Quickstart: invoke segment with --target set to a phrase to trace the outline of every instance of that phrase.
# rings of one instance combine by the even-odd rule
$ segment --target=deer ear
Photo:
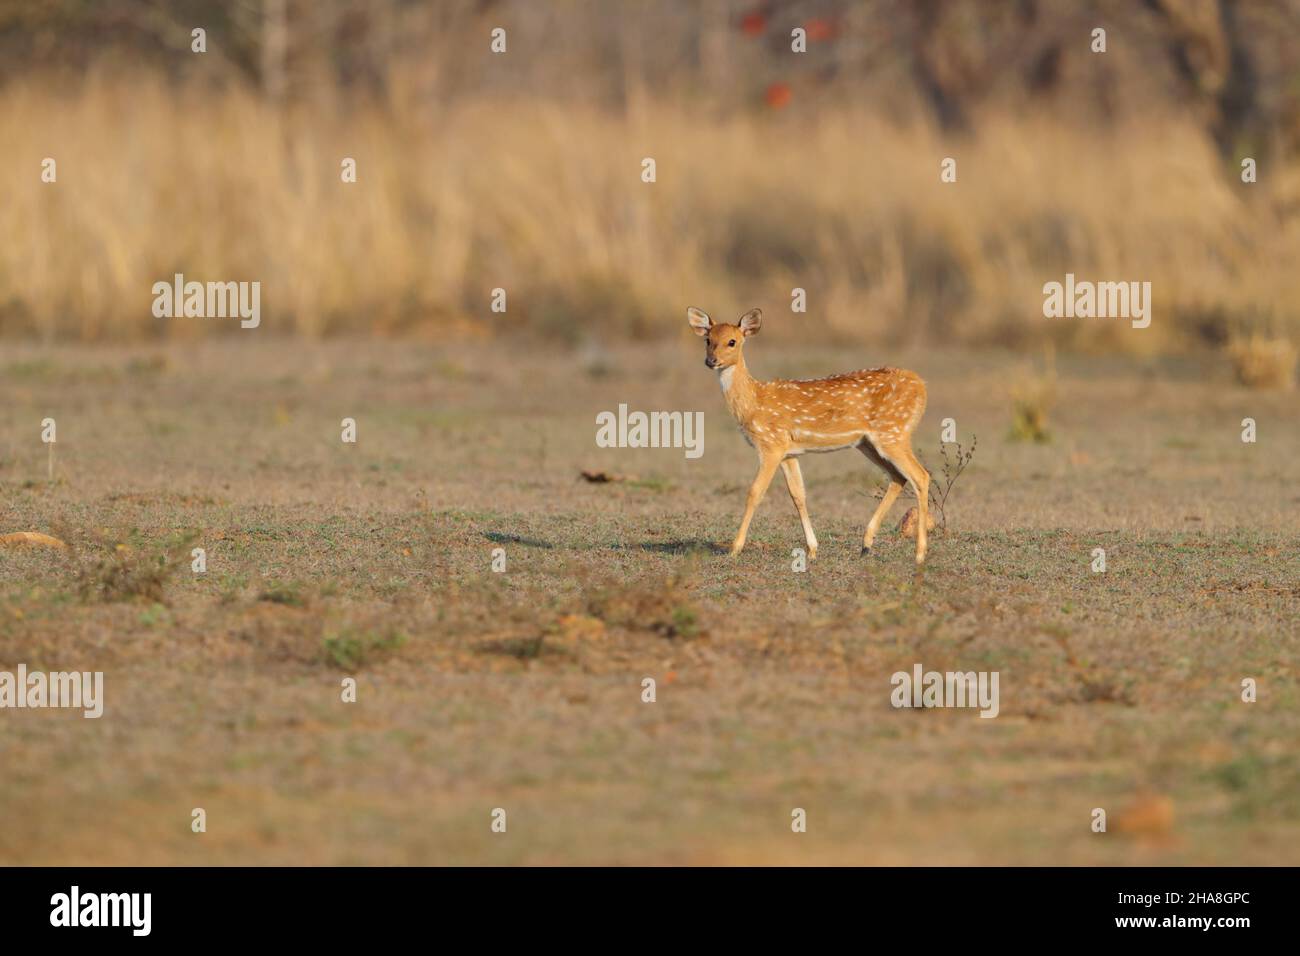
[[[704,312],[691,306],[687,311],[688,322],[697,335],[702,336],[706,335],[713,324],[712,319]]]
[[[755,334],[760,330],[762,314],[761,309],[755,308],[746,313],[740,320],[739,326],[746,337]]]

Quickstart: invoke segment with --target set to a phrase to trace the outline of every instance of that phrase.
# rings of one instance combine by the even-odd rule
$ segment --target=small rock
[[[51,536],[36,532],[14,532],[0,535],[0,545],[11,546],[37,546],[55,548],[67,548],[65,542]]]
[[[602,483],[621,482],[635,480],[635,476],[625,475],[603,471],[591,470],[583,470],[579,473],[581,478],[590,483]]]
[[[906,538],[915,538],[917,533],[917,526],[919,522],[917,509],[913,506],[905,513],[898,527],[899,533]],[[928,532],[935,530],[935,522],[932,514],[927,513],[926,527]]]
[[[1115,816],[1114,825],[1117,832],[1149,837],[1158,837],[1166,834],[1172,829],[1174,822],[1174,804],[1170,797],[1160,794],[1145,793],[1137,796]]]

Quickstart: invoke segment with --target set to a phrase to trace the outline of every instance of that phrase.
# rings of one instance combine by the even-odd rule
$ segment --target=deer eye
[[[737,340],[733,339],[729,341],[728,345],[729,347],[733,347],[736,345],[736,341]]]

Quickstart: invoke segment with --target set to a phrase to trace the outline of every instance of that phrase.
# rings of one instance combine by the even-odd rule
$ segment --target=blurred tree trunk
[[[1257,74],[1233,0],[1147,0],[1147,6],[1158,14],[1169,30],[1166,49],[1172,64],[1191,98],[1199,104],[1209,131],[1222,155],[1231,155],[1244,137],[1249,134],[1257,119],[1258,83]]]
[[[277,103],[282,102],[286,89],[286,66],[288,42],[287,0],[264,0],[261,45],[261,75],[264,92],[271,101]]]
[[[941,129],[950,132],[963,132],[969,129],[969,120],[958,91],[951,89],[945,81],[941,43],[942,39],[939,28],[941,18],[942,0],[917,0],[907,6],[912,17],[911,72],[920,92],[927,102]]]
[[[705,5],[700,15],[701,23],[697,54],[697,75],[703,79],[707,88],[713,90],[726,89],[728,82],[733,78],[731,60],[732,25],[733,15],[731,0],[719,1]]]

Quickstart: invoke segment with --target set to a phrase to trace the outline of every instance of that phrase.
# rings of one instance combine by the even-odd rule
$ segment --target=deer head
[[[761,326],[761,310],[756,308],[744,314],[737,324],[715,323],[705,312],[692,307],[687,310],[688,322],[695,333],[706,339],[706,366],[719,371],[732,367],[740,361],[745,338],[758,332]]]

